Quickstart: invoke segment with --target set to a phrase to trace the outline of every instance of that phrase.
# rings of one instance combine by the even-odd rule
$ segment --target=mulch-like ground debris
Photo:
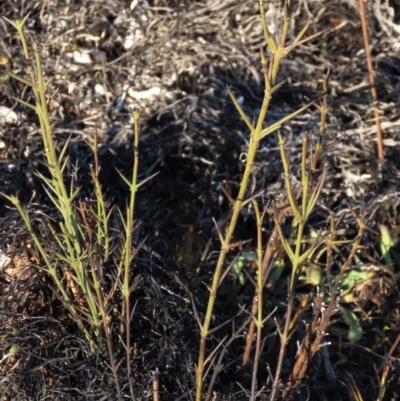
[[[251,121],[256,118],[265,92],[259,50],[265,46],[257,1],[177,0],[34,1],[16,2],[5,0],[0,3],[0,14],[13,21],[30,14],[24,30],[29,40],[39,44],[45,77],[53,79],[49,85],[51,119],[55,122],[54,135],[60,150],[70,136],[67,176],[81,187],[81,199],[91,201],[93,194],[89,173],[94,160],[89,145],[96,134],[99,140],[100,178],[107,199],[122,211],[127,206],[128,188],[116,173],[116,168],[129,177],[133,161],[132,110],[140,110],[139,180],[158,174],[140,189],[136,209],[137,228],[134,234],[134,246],[140,249],[132,264],[133,350],[131,371],[137,400],[151,400],[156,381],[161,401],[193,399],[200,334],[196,317],[204,318],[210,280],[220,248],[216,227],[224,229],[232,208],[224,192],[236,196],[244,167],[243,156],[248,147],[248,131],[227,94],[231,90]],[[321,102],[323,80],[329,69],[329,112],[319,170],[327,168],[327,179],[310,225],[317,230],[326,225],[329,212],[339,215],[346,205],[358,210],[377,207],[356,262],[375,269],[368,283],[358,283],[353,290],[352,306],[364,334],[356,344],[348,340],[348,326],[336,314],[325,345],[314,362],[306,385],[298,390],[298,400],[347,400],[351,383],[356,383],[365,400],[377,400],[379,380],[388,351],[399,333],[400,303],[398,284],[400,250],[393,248],[394,270],[387,270],[380,245],[380,226],[389,227],[393,236],[399,235],[400,173],[400,41],[400,8],[395,0],[366,2],[371,47],[384,137],[385,163],[378,161],[375,124],[357,0],[301,2],[294,3],[289,39],[293,40],[309,19],[313,22],[306,36],[322,31],[320,36],[296,48],[282,62],[279,79],[287,82],[274,94],[265,127],[310,102]],[[65,309],[50,278],[40,266],[40,259],[19,215],[4,198],[0,199],[0,392],[4,400],[116,400],[114,380],[104,355],[93,351]],[[33,93],[15,81],[0,82],[0,193],[18,195],[50,254],[58,252],[46,227],[59,219],[34,171],[45,171],[39,123],[34,112],[12,101],[12,95],[33,103]],[[254,289],[250,283],[239,285],[238,278],[228,274],[216,305],[212,327],[223,326],[209,336],[208,353],[219,347],[205,382],[205,393],[213,381],[212,400],[248,400],[252,369],[240,366],[249,307]],[[247,197],[263,192],[258,201],[263,206],[286,195],[276,132],[261,141]],[[320,115],[313,105],[281,128],[295,181],[299,177],[302,137],[307,132],[313,145],[318,142]],[[265,324],[266,339],[258,371],[259,399],[268,399],[279,346],[274,320]],[[4,19],[0,23],[0,52],[8,58],[13,72],[27,74],[18,34]],[[234,240],[243,244],[227,257],[231,263],[238,254],[254,254],[256,239],[255,215],[251,207],[243,209]],[[385,400],[400,399],[399,351],[393,350]],[[265,2],[267,25],[273,37],[280,37],[282,1]],[[282,320],[287,293],[286,272],[279,287],[266,295],[272,305],[281,305],[275,318]],[[298,344],[305,332],[301,327],[289,345],[282,373],[283,382],[289,377]],[[115,349],[122,392],[129,398],[129,384],[122,346]],[[354,238],[356,223],[346,216],[340,227],[342,238]],[[267,216],[264,223],[265,243],[273,227],[272,216]],[[313,292],[317,289],[304,285],[300,292]],[[253,275],[251,260],[247,259],[245,268]],[[304,320],[312,315],[305,310]],[[201,255],[208,245],[208,255]],[[107,274],[112,277],[112,263]]]

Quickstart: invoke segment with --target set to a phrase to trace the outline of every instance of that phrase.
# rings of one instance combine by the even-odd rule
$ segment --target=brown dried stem
[[[295,363],[285,389],[282,395],[283,399],[292,399],[297,388],[302,383],[311,364],[313,358],[319,349],[324,346],[323,340],[332,317],[339,310],[340,292],[340,287],[343,276],[350,267],[352,261],[356,253],[360,248],[360,242],[367,227],[364,223],[364,215],[355,216],[359,227],[358,233],[353,242],[350,254],[343,265],[339,274],[335,277],[331,275],[330,267],[332,264],[332,250],[339,242],[335,242],[335,233],[337,230],[337,223],[331,213],[330,220],[330,231],[326,241],[327,260],[326,264],[330,302],[327,306],[324,302],[324,294],[318,291],[314,298],[313,311],[313,316],[311,324],[307,325],[308,330],[300,349]]]
[[[377,132],[377,136],[378,156],[381,161],[384,161],[383,138],[380,120],[380,115],[378,107],[377,92],[375,84],[375,76],[371,58],[371,54],[370,50],[368,30],[365,11],[364,4],[364,0],[359,0],[360,19],[361,23],[366,57],[367,65],[371,87],[371,94],[373,102],[374,112],[374,116]]]

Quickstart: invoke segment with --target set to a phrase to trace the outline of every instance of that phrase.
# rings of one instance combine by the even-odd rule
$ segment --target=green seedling
[[[398,241],[395,236],[392,236],[390,231],[387,226],[383,225],[379,225],[379,229],[381,234],[381,252],[384,257],[387,266],[392,270],[394,270],[394,262],[391,253],[398,243]]]
[[[355,269],[352,269],[345,274],[342,280],[343,291],[341,295],[341,301],[345,303],[350,303],[354,301],[353,295],[353,291],[354,287],[358,284],[366,281],[376,276],[376,272],[372,270],[367,270],[359,271]]]
[[[349,327],[348,336],[350,342],[353,343],[359,341],[362,337],[362,333],[363,335],[362,329],[359,323],[358,317],[349,309],[345,307],[341,306],[340,309],[345,322]]]

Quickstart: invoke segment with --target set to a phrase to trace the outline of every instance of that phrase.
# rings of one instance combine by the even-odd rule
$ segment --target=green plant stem
[[[129,241],[126,245],[129,250],[129,264],[125,265],[124,289],[126,320],[126,344],[127,366],[127,370],[129,381],[130,392],[132,400],[135,400],[134,393],[133,383],[131,379],[131,346],[130,342],[131,328],[131,321],[130,292],[129,274],[132,257],[132,236],[134,228],[134,223],[133,216],[130,216],[131,220],[131,225],[129,228]],[[139,120],[140,116],[138,112],[133,112],[134,124],[134,141],[133,145],[134,151],[134,162],[132,182],[130,204],[128,211],[133,214],[134,210],[137,190],[137,183],[139,159],[139,154],[138,150],[139,144]]]
[[[90,318],[97,336],[101,321],[101,314],[96,303],[88,267],[88,253],[85,247],[85,234],[80,228],[76,205],[74,201],[79,192],[79,188],[75,189],[72,182],[70,194],[64,182],[63,172],[67,163],[62,161],[66,151],[69,139],[57,159],[56,147],[52,134],[54,124],[50,124],[50,118],[46,96],[47,87],[49,82],[44,81],[40,54],[37,45],[33,42],[33,60],[31,59],[23,29],[28,16],[21,21],[10,22],[17,30],[21,40],[29,75],[30,81],[11,73],[10,76],[31,87],[34,93],[36,101],[34,105],[28,103],[20,99],[15,99],[20,103],[34,110],[38,116],[44,148],[44,154],[50,178],[38,172],[36,174],[43,182],[44,188],[50,199],[62,215],[62,220],[59,226],[61,234],[50,227],[51,234],[61,251],[57,256],[63,263],[65,267],[62,275],[66,275],[67,281],[66,287],[60,277],[56,267],[52,265],[45,252],[41,247],[39,240],[35,241],[49,273],[55,282],[62,295],[65,305],[74,318],[94,349],[96,343],[85,327],[84,320]],[[29,221],[29,217],[20,206],[19,211],[34,239],[35,235]],[[86,301],[89,313],[85,310],[80,303],[83,299]],[[67,295],[72,291],[73,297]],[[78,304],[74,303],[73,296]]]
[[[265,93],[258,118],[256,127],[252,127],[248,119],[238,103],[231,93],[230,94],[233,101],[240,114],[243,118],[250,130],[249,151],[248,149],[246,164],[238,195],[234,203],[233,213],[228,227],[226,235],[219,234],[221,241],[221,247],[211,286],[209,289],[210,294],[204,321],[200,328],[200,343],[198,361],[196,373],[196,393],[195,397],[196,401],[201,401],[207,338],[209,331],[214,306],[226,256],[230,248],[233,235],[244,200],[247,189],[249,178],[254,169],[254,162],[260,140],[267,135],[278,129],[283,122],[288,120],[293,116],[297,114],[308,106],[306,106],[298,111],[276,123],[269,129],[262,130],[262,125],[265,119],[273,93],[283,85],[283,81],[275,86],[277,76],[282,59],[293,49],[295,45],[285,49],[285,43],[289,25],[288,2],[285,3],[284,26],[280,41],[278,46],[269,33],[265,19],[265,12],[262,0],[259,0],[260,12],[264,35],[271,52],[271,68],[268,70],[267,62],[261,49],[261,59],[265,80]],[[303,29],[302,33],[296,38],[297,42],[305,32]]]
[[[275,375],[274,379],[273,386],[269,400],[274,401],[276,397],[276,393],[278,389],[279,382],[280,376],[282,369],[284,356],[286,348],[288,341],[288,336],[290,323],[292,312],[294,297],[294,293],[289,292],[288,304],[287,305],[285,320],[283,331],[281,334],[281,345]]]
[[[329,69],[323,81],[323,89],[324,93],[322,103],[322,105],[313,104],[319,109],[321,114],[320,123],[319,135],[319,139],[316,145],[311,166],[311,172],[316,170],[319,157],[322,146],[322,140],[324,136],[326,128],[326,118],[329,111],[328,106],[328,88],[330,71],[329,73]]]
[[[312,190],[311,196],[309,196],[310,185],[307,164],[307,148],[308,140],[305,134],[303,140],[301,166],[301,208],[299,207],[295,196],[294,196],[289,174],[289,163],[285,153],[283,137],[279,133],[279,142],[282,162],[285,175],[285,181],[288,198],[297,226],[297,233],[294,253],[291,247],[287,242],[279,225],[277,226],[283,246],[292,264],[292,272],[288,290],[288,301],[284,325],[281,335],[281,345],[270,400],[274,401],[276,396],[286,348],[289,338],[289,334],[298,275],[302,264],[307,257],[311,254],[319,244],[318,238],[311,247],[302,253],[302,241],[306,222],[314,207],[321,191],[325,177],[324,173]],[[275,215],[275,222],[277,225],[277,215]]]
[[[201,396],[205,355],[206,347],[206,343],[210,325],[218,287],[226,255],[230,247],[232,237],[236,226],[247,188],[248,181],[253,168],[253,163],[257,150],[257,146],[261,132],[262,122],[264,120],[270,99],[266,96],[264,100],[260,115],[262,118],[261,122],[253,132],[244,173],[240,188],[239,194],[235,202],[233,213],[226,236],[222,244],[210,291],[210,295],[204,322],[201,328],[201,334],[200,348],[197,368],[196,385],[196,401],[201,401]]]
[[[239,193],[235,202],[233,212],[226,235],[223,239],[219,256],[213,277],[205,319],[200,331],[201,336],[199,354],[196,378],[196,401],[201,401],[201,396],[206,348],[206,343],[210,325],[217,292],[226,256],[231,244],[232,237],[237,223],[247,189],[249,178],[253,170],[254,161],[257,151],[258,144],[261,138],[262,132],[262,124],[266,116],[269,105],[272,95],[271,86],[266,84],[265,94],[257,124],[255,128],[251,131],[249,147],[245,169],[241,183]]]
[[[273,388],[270,397],[270,401],[274,401],[276,396],[277,391],[285,353],[287,342],[288,344],[289,336],[290,324],[292,315],[294,299],[295,295],[295,290],[297,282],[297,277],[300,265],[299,262],[301,250],[301,241],[303,236],[304,230],[304,224],[303,222],[298,225],[296,245],[295,250],[295,254],[294,258],[292,262],[292,274],[291,279],[289,284],[288,299],[284,326],[283,330],[281,334],[281,344],[276,371],[274,379]]]
[[[262,219],[257,202],[254,199],[253,203],[257,224],[257,278],[256,289],[258,305],[257,318],[255,323],[257,330],[256,345],[252,378],[250,401],[255,401],[255,396],[256,388],[257,380],[256,382],[259,361],[261,352],[261,348],[262,328],[264,323],[263,318],[263,290],[264,284],[262,270]],[[252,317],[255,319],[255,316]]]
[[[121,257],[121,262],[118,268],[118,275],[119,277],[122,271],[123,279],[121,290],[124,301],[123,310],[123,314],[125,321],[125,328],[121,327],[121,334],[125,333],[126,339],[125,348],[126,346],[128,378],[132,377],[131,376],[130,360],[131,352],[130,336],[131,334],[131,317],[130,296],[131,292],[130,279],[131,264],[133,257],[132,246],[133,234],[135,225],[134,218],[134,212],[136,196],[139,186],[138,181],[139,153],[138,149],[139,145],[139,125],[140,113],[135,110],[132,114],[134,121],[133,145],[134,159],[133,173],[131,181],[129,181],[119,172],[120,175],[130,188],[130,196],[129,205],[126,211],[126,219],[124,224],[125,230],[125,240]],[[129,386],[132,399],[134,399],[134,392],[132,380],[129,378]]]

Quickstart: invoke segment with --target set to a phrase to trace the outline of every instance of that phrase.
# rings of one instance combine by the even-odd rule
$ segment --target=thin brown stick
[[[377,92],[375,84],[375,77],[371,57],[369,42],[368,31],[365,11],[364,4],[364,0],[359,0],[360,19],[361,23],[364,42],[365,50],[367,65],[371,87],[371,93],[373,101],[374,111],[374,116],[377,132],[377,136],[378,156],[381,161],[384,161],[383,138],[381,127],[379,111],[377,101]]]
[[[216,364],[213,375],[210,381],[208,389],[206,394],[205,401],[210,401],[212,396],[213,388],[217,378],[218,374],[222,369],[222,365],[223,359],[228,349],[232,342],[238,338],[244,330],[247,325],[252,318],[250,316],[240,327],[238,330],[234,331],[234,327],[233,328],[233,333],[231,337],[223,347]],[[234,320],[231,324],[234,326]],[[224,368],[228,368],[225,365]]]
[[[392,345],[385,359],[384,366],[381,376],[379,393],[378,396],[377,401],[383,401],[386,390],[387,379],[389,372],[392,368],[391,364],[390,363],[390,359],[394,351],[398,347],[400,340],[400,332]]]
[[[156,371],[153,375],[152,379],[153,383],[153,401],[159,401],[159,384],[158,375],[158,371]]]
[[[337,290],[340,281],[337,281],[338,284],[332,292],[334,296],[331,297],[331,301],[326,309],[323,300],[323,294],[317,294],[314,300],[314,315],[313,320],[306,335],[305,340],[301,347],[290,377],[285,389],[282,395],[283,399],[291,399],[293,393],[305,378],[308,369],[314,356],[323,344],[322,341],[326,333],[326,330],[330,323],[332,317],[338,309]]]
[[[270,400],[274,401],[278,390],[279,382],[283,365],[284,356],[287,344],[290,338],[289,329],[293,308],[294,296],[294,292],[289,291],[289,295],[284,325],[283,331],[281,334],[281,343],[277,366],[273,383],[272,391],[270,396]],[[290,284],[287,285],[290,287]]]

